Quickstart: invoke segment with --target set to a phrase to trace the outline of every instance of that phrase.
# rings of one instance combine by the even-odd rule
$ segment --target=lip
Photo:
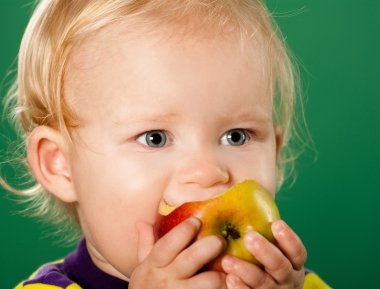
[[[175,210],[178,206],[173,206],[169,204],[163,199],[161,199],[159,206],[159,207],[158,211],[160,215],[165,216],[169,215],[169,214]]]

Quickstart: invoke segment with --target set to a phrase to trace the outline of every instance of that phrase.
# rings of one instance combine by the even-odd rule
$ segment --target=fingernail
[[[198,230],[201,226],[201,221],[197,218],[193,216],[191,218],[190,216],[187,220],[194,225],[195,225],[195,226]]]
[[[223,249],[225,249],[227,247],[227,243],[225,239],[226,238],[221,237],[223,236],[216,235],[216,238],[217,236],[221,244]]]
[[[249,249],[256,245],[258,241],[262,238],[260,234],[254,231],[250,231],[252,232],[247,233],[244,239],[245,246]]]
[[[253,243],[260,239],[260,234],[255,231],[252,231],[248,233],[247,234],[245,238],[246,242]]]
[[[280,220],[275,222],[272,225],[272,230],[274,234],[279,234],[283,232],[284,230],[285,232],[286,227],[287,227],[284,221]]]
[[[234,267],[234,261],[232,257],[227,255],[228,256],[225,256],[222,260],[222,266],[225,271],[231,271]]]

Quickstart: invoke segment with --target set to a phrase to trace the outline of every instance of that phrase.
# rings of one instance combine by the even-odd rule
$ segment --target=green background
[[[380,77],[380,65],[380,1],[376,0],[272,0],[268,0],[269,7],[274,12],[290,46],[302,64],[305,83],[306,107],[306,118],[318,152],[315,162],[311,151],[300,160],[298,180],[292,188],[279,193],[277,200],[284,219],[298,232],[308,249],[309,257],[307,266],[318,272],[333,288],[379,288],[377,273],[379,269],[380,249],[378,238],[380,234]],[[19,281],[26,277],[42,263],[62,257],[72,249],[54,245],[55,238],[44,236],[52,229],[16,213],[18,207],[2,189],[0,196],[0,288],[11,288]],[[5,75],[12,69],[22,35],[31,12],[29,1],[15,0],[0,0],[0,74],[2,99],[11,78]],[[8,139],[13,137],[8,124],[2,121],[0,142],[1,161],[7,160],[5,154],[9,145]],[[12,175],[12,170],[2,163],[1,170]]]

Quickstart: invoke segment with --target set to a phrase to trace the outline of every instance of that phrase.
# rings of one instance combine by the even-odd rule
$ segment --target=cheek
[[[162,170],[157,169],[153,169],[151,165],[131,157],[124,158],[120,157],[115,158],[107,156],[89,156],[85,165],[78,165],[76,170],[80,170],[76,175],[75,181],[78,194],[78,201],[80,206],[85,212],[97,221],[97,224],[106,223],[110,218],[115,219],[119,225],[126,225],[130,228],[131,224],[136,218],[143,217],[145,221],[153,222],[155,218],[156,210],[164,188],[163,179],[161,174]],[[99,220],[99,215],[103,215],[103,219]]]
[[[162,169],[158,169],[159,164],[144,161],[133,156],[120,156],[89,154],[83,154],[74,161],[73,180],[78,196],[78,211],[85,237],[90,239],[100,252],[104,256],[115,264],[130,264],[136,262],[137,238],[136,223],[141,220],[152,224],[156,222],[158,205],[165,188],[165,177]]]
[[[135,154],[123,154],[118,152],[108,153],[98,153],[85,152],[73,159],[73,182],[79,194],[80,201],[84,203],[87,201],[97,203],[104,206],[111,204],[116,206],[121,205],[137,203],[152,202],[157,199],[159,201],[164,188],[166,177],[165,163],[160,160],[147,160]]]

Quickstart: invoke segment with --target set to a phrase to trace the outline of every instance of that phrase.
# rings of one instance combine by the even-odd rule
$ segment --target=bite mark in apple
[[[223,237],[228,242],[225,251],[220,256],[205,267],[206,270],[223,271],[221,264],[221,259],[228,254],[260,266],[259,262],[252,255],[244,245],[244,236],[249,232],[253,230],[259,233],[275,245],[275,241],[271,229],[271,223],[280,218],[279,212],[272,195],[261,186],[258,182],[252,180],[248,180],[236,185],[223,194],[211,199],[203,201],[185,203],[177,208],[167,205],[171,211],[162,217],[158,227],[158,237],[160,238],[177,225],[191,216],[195,216],[201,220],[202,226],[197,236],[197,239],[210,235],[218,235]]]

